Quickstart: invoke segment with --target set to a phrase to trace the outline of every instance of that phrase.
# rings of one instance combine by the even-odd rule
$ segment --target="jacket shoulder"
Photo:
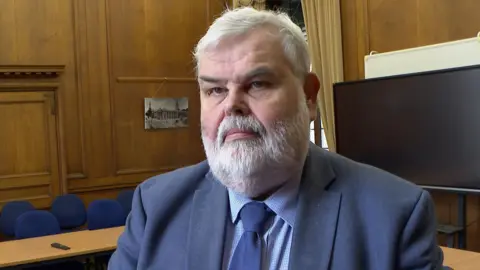
[[[377,198],[380,200],[386,200],[400,202],[416,202],[424,191],[421,187],[401,177],[376,167],[366,164],[354,161],[338,154],[324,151],[323,155],[333,170],[336,178],[333,184],[336,188],[348,193],[358,193],[367,196]]]
[[[209,170],[209,166],[207,161],[203,161],[197,164],[181,168],[165,173],[149,178],[140,184],[137,188],[141,194],[143,201],[148,200],[157,200],[155,199],[164,197],[168,194],[170,196],[179,194],[183,194],[189,190],[187,189],[195,189],[198,185],[205,177]]]

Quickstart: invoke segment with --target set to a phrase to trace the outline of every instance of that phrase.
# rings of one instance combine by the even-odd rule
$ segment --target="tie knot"
[[[249,231],[254,232],[261,234],[263,230],[265,222],[266,222],[269,216],[269,211],[267,207],[264,203],[255,202],[251,202],[244,205],[240,212],[240,217],[242,221],[243,225],[245,231]]]

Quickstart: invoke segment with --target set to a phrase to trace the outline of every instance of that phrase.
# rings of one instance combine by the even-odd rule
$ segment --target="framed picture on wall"
[[[145,130],[151,130],[177,128],[188,127],[188,97],[181,97],[179,98],[145,98],[144,103],[144,107],[145,111],[144,115],[145,123]]]

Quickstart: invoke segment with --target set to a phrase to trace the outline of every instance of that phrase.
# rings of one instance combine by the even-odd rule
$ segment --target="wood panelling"
[[[79,86],[81,90],[78,97],[83,109],[82,120],[84,124],[84,137],[85,145],[84,149],[86,158],[86,170],[83,177],[72,177],[68,183],[70,188],[75,183],[87,185],[91,182],[100,177],[107,177],[111,175],[113,170],[112,141],[111,140],[112,134],[111,123],[109,76],[106,18],[106,4],[104,0],[86,0],[84,1],[75,1],[75,35],[77,40],[76,49]]]
[[[386,52],[474,37],[480,30],[480,17],[477,12],[480,8],[480,1],[472,0],[453,1],[449,0],[341,0],[342,32],[344,56],[345,76],[346,81],[364,78],[364,56],[373,51],[380,52]]]
[[[69,180],[69,189],[76,192],[96,188],[114,187],[120,185],[136,185],[147,177],[201,161],[204,157],[201,145],[198,117],[199,109],[198,95],[191,52],[194,45],[204,32],[215,14],[219,14],[223,8],[221,1],[140,1],[104,1],[89,0],[77,1],[75,10],[77,31],[79,38],[78,49],[79,55],[78,62],[82,104],[91,104],[84,112],[85,133],[87,164],[87,177]],[[157,131],[145,131],[144,126],[144,97],[182,97],[189,97],[189,115],[190,123],[188,128]]]
[[[0,180],[0,199],[24,198],[41,202],[39,206],[48,207],[51,197],[60,193],[78,193],[87,202],[100,197],[115,197],[119,190],[134,187],[151,176],[198,162],[204,158],[199,126],[199,100],[192,55],[193,48],[214,18],[223,11],[225,1],[215,0],[138,1],[134,0],[0,0],[0,66],[13,66],[32,71],[32,66],[59,66],[61,71],[50,78],[43,76],[36,78],[31,76],[12,78],[0,77],[0,99],[19,91],[28,91],[29,95],[43,95],[46,86],[55,92],[55,101],[58,106],[55,117],[56,131],[54,135],[45,130],[46,119],[37,113],[51,105],[46,97],[43,103],[32,103],[26,98],[8,110],[9,115],[20,113],[14,119],[26,121],[21,129],[12,129],[11,133],[0,132],[0,142],[10,148],[0,148],[0,177],[22,177],[22,182]],[[144,100],[148,97],[189,97],[189,127],[155,131],[144,130]],[[58,158],[46,157],[47,150],[56,151]],[[56,186],[52,185],[53,169],[57,174]],[[19,145],[24,145],[24,150],[11,150]],[[1,113],[8,113],[6,107],[0,107]],[[16,168],[17,160],[21,160],[22,167]],[[32,152],[36,154],[30,159],[26,159]],[[35,117],[27,119],[29,115],[35,113]],[[41,136],[31,136],[32,132]],[[5,120],[2,114],[0,123]],[[27,186],[36,188],[23,189]]]
[[[179,167],[198,162],[203,159],[200,131],[199,112],[199,97],[196,82],[171,82],[167,81],[159,84],[145,83],[122,83],[116,84],[116,93],[120,94],[115,96],[115,145],[117,161],[116,168],[117,173],[135,170],[151,172],[157,169],[168,167]],[[144,97],[189,97],[189,127],[156,131],[144,131]]]
[[[0,92],[0,131],[0,141],[4,142],[0,148],[0,191],[0,206],[9,201],[21,199],[31,199],[36,207],[45,207],[49,205],[53,197],[60,194],[60,185],[57,146],[57,133],[56,114],[53,91],[45,92]]]
[[[190,1],[186,0],[176,1],[167,1],[147,0],[143,1],[121,0],[107,0],[109,40],[111,67],[111,71],[114,76],[133,76],[142,77],[146,76],[183,77],[194,77],[194,64],[192,60],[192,50],[199,38],[204,34],[210,15],[208,1]]]
[[[369,0],[367,5],[368,15],[369,42],[370,46],[369,50],[384,52],[432,44],[473,37],[480,31],[480,18],[477,11],[480,7],[480,2],[475,0],[449,1],[451,0]]]
[[[81,133],[82,129],[79,119],[81,108],[77,97],[78,91],[75,72],[75,46],[73,31],[74,25],[72,4],[74,0],[1,0],[0,5],[0,18],[6,18],[5,20],[0,19],[0,32],[3,36],[0,40],[0,51],[9,53],[2,53],[0,57],[0,64],[5,65],[13,64],[20,65],[63,65],[67,66],[62,77],[63,88],[60,102],[65,136],[65,142],[66,164],[68,173],[83,173],[84,168],[82,148],[77,146],[83,145]]]
[[[480,8],[480,1],[474,0],[453,1],[449,0],[341,0],[341,6],[343,50],[345,80],[355,80],[364,78],[364,57],[372,51],[385,52],[475,37],[480,30],[480,17],[477,12]],[[476,251],[480,251],[480,224],[479,220],[480,202],[480,195],[469,195],[467,201],[467,248]],[[435,200],[437,213],[440,223],[451,224],[457,224],[457,195],[437,191],[431,192]]]
[[[195,75],[191,52],[195,44],[204,32],[209,20],[209,6],[202,1],[142,1],[116,0],[107,2],[107,25],[109,36],[110,82],[113,125],[113,139],[114,165],[116,174],[129,174],[139,172],[153,172],[167,168],[179,167],[198,162],[203,158],[199,127],[199,103],[197,85],[193,79]],[[139,116],[144,115],[144,97],[189,97],[189,128],[149,132],[144,130],[144,118]],[[155,83],[150,79],[159,79],[166,76],[166,80]],[[192,78],[191,82],[181,82],[186,78]],[[128,83],[121,77],[129,77]]]

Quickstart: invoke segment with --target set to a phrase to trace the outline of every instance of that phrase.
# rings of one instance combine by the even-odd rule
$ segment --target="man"
[[[125,230],[111,259],[109,269],[193,269],[197,270],[230,269],[234,270],[313,269],[438,269],[442,262],[441,252],[436,243],[436,228],[433,204],[427,192],[391,174],[323,150],[309,143],[309,124],[316,116],[316,98],[320,85],[316,75],[309,72],[310,62],[305,41],[301,31],[286,15],[246,8],[226,12],[216,20],[196,47],[195,53],[200,91],[202,135],[207,161],[155,177],[143,183],[136,189],[131,213],[128,218]]]

